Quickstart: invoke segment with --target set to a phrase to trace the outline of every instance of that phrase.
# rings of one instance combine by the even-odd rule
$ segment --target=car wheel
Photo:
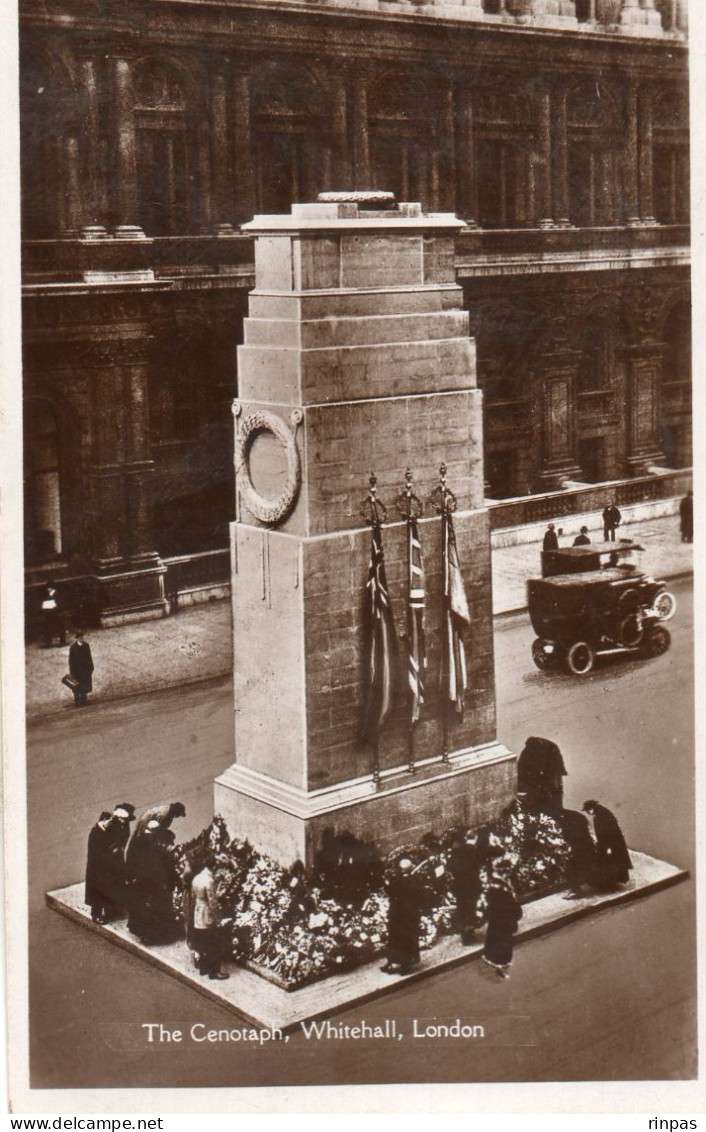
[[[630,614],[624,617],[620,623],[618,630],[618,639],[621,644],[626,647],[635,647],[639,645],[644,635],[644,630],[641,617],[637,614]]]
[[[577,675],[586,675],[592,670],[595,660],[595,653],[593,648],[585,641],[577,641],[568,650],[566,657],[566,662],[570,672]]]
[[[546,639],[536,638],[532,645],[532,658],[537,668],[541,671],[550,671],[555,670],[558,664],[557,651],[557,646],[552,642]]]
[[[641,647],[641,653],[646,657],[652,658],[662,655],[669,649],[671,642],[671,636],[668,630],[662,624],[657,624],[646,634]]]
[[[674,616],[677,606],[676,598],[673,594],[667,591],[663,591],[656,598],[653,605],[653,608],[660,621],[668,621]]]

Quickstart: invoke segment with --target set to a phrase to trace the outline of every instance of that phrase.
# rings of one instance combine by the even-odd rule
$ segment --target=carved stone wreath
[[[281,522],[291,511],[296,501],[301,485],[301,465],[295,434],[280,417],[266,410],[258,410],[245,418],[239,428],[236,443],[236,470],[242,502],[260,522],[271,525]],[[277,499],[271,500],[259,494],[253,485],[249,465],[250,452],[256,436],[263,431],[271,432],[284,448],[287,462],[287,477],[283,491]]]

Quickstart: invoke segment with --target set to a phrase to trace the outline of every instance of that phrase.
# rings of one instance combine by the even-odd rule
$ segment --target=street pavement
[[[232,671],[232,633],[229,601],[225,600],[188,608],[171,617],[94,632],[89,638],[95,663],[93,704],[162,688],[185,685],[224,676]],[[47,649],[33,643],[26,648],[27,717],[31,719],[74,710],[72,694],[59,682],[68,669],[68,648],[55,647]],[[680,541],[678,515],[640,521],[621,527],[623,537],[630,536],[645,546],[644,566],[655,577],[673,577],[692,572],[693,547]],[[535,541],[513,546],[496,546],[492,552],[493,574],[493,610],[496,615],[524,609],[526,578],[538,575],[543,524],[534,528]],[[569,546],[583,516],[561,520],[566,533],[560,543]],[[594,542],[603,535],[592,531]]]
[[[185,1087],[383,1082],[686,1080],[695,1074],[695,950],[693,881],[518,946],[510,982],[484,979],[474,963],[336,1017],[341,1024],[397,1018],[401,1030],[413,1023],[494,1021],[502,1036],[486,1043],[454,1039],[410,1042],[401,1047],[379,1041],[309,1042],[302,1033],[285,1045],[203,1044],[163,1047],[146,1046],[142,1022],[157,1021],[186,1030],[200,1020],[210,1028],[234,1028],[238,1020],[192,991],[46,909],[43,894],[82,877],[87,831],[101,809],[123,799],[140,806],[177,797],[185,803],[188,816],[175,824],[180,841],[198,833],[212,815],[212,780],[233,758],[232,695],[227,678],[96,704],[91,709],[33,720],[28,733],[32,1079],[35,1087]],[[532,631],[524,614],[497,619],[495,629],[499,739],[518,751],[528,734],[542,734],[559,742],[567,762],[566,804],[576,808],[593,795],[616,812],[631,845],[687,869],[694,866],[693,644],[691,584],[685,579],[673,584],[679,607],[672,623],[673,647],[666,655],[646,662],[624,656],[601,661],[586,679],[537,672],[530,661]]]

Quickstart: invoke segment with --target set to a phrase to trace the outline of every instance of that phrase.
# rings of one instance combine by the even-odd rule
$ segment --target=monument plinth
[[[365,199],[330,200],[292,207],[291,215],[258,217],[244,228],[255,236],[256,280],[239,355],[239,400],[234,404],[237,517],[232,529],[235,737],[236,762],[215,781],[215,809],[226,818],[229,830],[284,863],[313,859],[326,827],[372,840],[385,850],[457,824],[478,824],[492,819],[514,794],[515,758],[496,741],[489,528],[483,490],[481,394],[475,383],[475,353],[454,272],[454,234],[463,224],[451,214],[423,215],[418,205],[367,207]],[[466,638],[469,689],[463,719],[450,709],[439,681],[443,632],[441,520],[429,507],[418,523],[426,576],[426,700],[412,738],[415,769],[410,773],[410,712],[403,695],[379,736],[379,781],[375,781],[372,750],[361,741],[365,596],[371,538],[360,511],[370,472],[377,473],[379,498],[390,506],[412,468],[415,492],[425,500],[437,485],[442,461],[459,504],[453,520],[472,622]],[[407,586],[406,527],[391,505],[383,533],[388,583],[404,667]]]

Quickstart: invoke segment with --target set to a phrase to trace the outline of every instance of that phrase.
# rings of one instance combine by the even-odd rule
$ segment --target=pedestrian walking
[[[575,547],[580,546],[589,545],[591,544],[591,540],[588,534],[588,529],[585,525],[580,528],[580,533],[574,540],[572,545]]]
[[[229,929],[233,918],[223,916],[218,898],[214,870],[214,856],[209,850],[203,849],[191,861],[191,878],[187,883],[184,904],[187,944],[194,954],[199,973],[211,979],[227,979],[229,975],[222,965],[232,950]]]
[[[66,646],[66,628],[60,608],[57,591],[52,583],[48,583],[44,590],[41,603],[41,611],[43,642],[45,648],[52,647],[55,637],[59,639],[59,646]]]
[[[693,543],[693,491],[689,490],[686,496],[681,500],[679,510],[680,514],[681,542]]]
[[[87,706],[87,695],[93,691],[93,679],[94,665],[89,644],[85,641],[83,630],[77,630],[74,643],[70,646],[68,660],[70,676],[77,682],[77,686],[72,688],[76,707]]]
[[[550,551],[559,549],[559,542],[554,523],[549,523],[543,538],[543,551]]]
[[[596,887],[606,891],[615,890],[619,885],[627,882],[632,865],[626,842],[615,815],[606,807],[592,799],[585,801],[581,809],[592,817],[596,850]]]
[[[451,887],[456,903],[457,911],[456,918],[462,944],[467,947],[474,942],[476,930],[479,926],[478,903],[482,892],[481,869],[485,859],[485,855],[480,847],[477,833],[469,830],[464,835],[460,835],[450,855],[448,864],[451,880]]]
[[[517,792],[527,810],[552,814],[562,809],[563,804],[563,780],[567,773],[560,749],[554,741],[536,736],[529,736],[518,759],[517,770]]]
[[[602,513],[603,525],[604,541],[616,541],[616,531],[621,522],[622,518],[620,511],[613,501],[608,500]]]
[[[494,969],[499,977],[508,978],[514,950],[514,937],[522,915],[522,909],[516,899],[510,878],[493,871],[486,892],[487,909],[486,913],[487,923],[486,937],[482,957],[485,962]]]
[[[415,873],[412,861],[408,858],[401,858],[397,864],[385,885],[389,901],[387,929],[387,961],[381,969],[387,973],[404,975],[409,973],[419,964],[420,954],[419,944],[421,912],[422,882]]]

